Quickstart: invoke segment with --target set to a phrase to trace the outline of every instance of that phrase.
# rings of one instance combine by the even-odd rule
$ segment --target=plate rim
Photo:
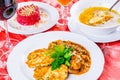
[[[77,24],[75,21],[74,23],[70,21],[74,21],[72,19],[72,15],[68,21],[68,27],[71,32],[75,33],[80,34],[95,42],[98,43],[103,43],[112,42],[120,40],[120,35],[119,37],[120,31],[119,29],[117,32],[117,30],[114,32],[110,34],[106,35],[93,35],[82,32],[80,29],[77,29]],[[74,27],[73,28],[73,26],[74,26]],[[80,27],[81,27],[81,26],[80,25]],[[78,30],[79,30],[79,31],[78,32]]]
[[[82,36],[83,40],[87,40],[91,45],[95,45],[93,46],[97,48],[94,50],[99,52],[100,53],[94,52],[97,53],[98,57],[101,57],[101,59],[98,59],[99,62],[99,60],[102,61],[98,64],[98,63],[96,64],[99,65],[100,69],[101,68],[99,72],[98,70],[98,74],[97,72],[95,79],[99,77],[102,73],[104,66],[104,58],[103,54],[101,50],[97,45],[98,44],[96,44],[92,41],[81,35],[75,33],[62,31],[49,31],[51,32],[47,32],[34,35],[27,38],[22,41],[16,45],[10,54],[9,54],[7,62],[7,68],[8,72],[12,79],[17,80],[19,80],[17,79],[19,78],[14,76],[16,75],[14,71],[16,71],[16,70],[10,68],[12,67],[13,68],[14,67],[15,69],[14,63],[11,63],[11,61],[15,59],[12,58],[12,55],[17,55],[13,52],[17,52],[18,49],[18,53],[20,49],[21,51],[20,46],[25,45],[27,44],[23,44],[32,40],[33,41],[39,38],[40,38],[41,34],[42,36],[47,35],[47,37],[52,36],[49,34],[54,34],[55,37],[57,33],[58,34],[60,35],[58,36],[62,36],[61,39],[65,38],[63,36],[69,35],[73,35],[77,37],[80,37],[80,40]],[[21,79],[22,77],[26,80],[29,80],[23,76],[20,77]],[[84,79],[85,77],[87,77],[83,75],[83,76],[80,77]],[[18,71],[20,71],[18,67],[17,66],[17,71]],[[22,73],[18,73],[19,75]],[[92,54],[91,54],[92,56],[94,55]],[[96,60],[97,60],[96,58],[94,57]],[[16,61],[18,64],[17,60]],[[73,79],[68,79],[71,80]],[[87,80],[86,78],[85,80]],[[66,35],[63,35],[64,34]],[[32,42],[31,43],[32,45]],[[94,61],[93,62],[94,64]],[[14,72],[11,72],[12,71]]]
[[[116,2],[116,0],[110,0],[110,1],[107,1],[107,0],[96,1],[96,2],[95,1],[88,1],[88,5],[89,3],[93,3],[95,6],[104,6],[104,7],[108,7],[108,8],[112,6],[113,3]],[[72,7],[70,8],[70,14],[71,14],[71,16],[74,16],[74,11],[77,11],[75,9],[77,9],[82,4],[85,3],[84,1],[87,1],[87,0],[84,0],[84,1],[77,1],[75,4],[72,5]],[[118,13],[120,11],[120,7],[118,5],[120,5],[120,3],[119,4],[116,4],[116,6],[113,9],[115,9],[116,10],[117,9]],[[98,2],[96,3],[96,2]],[[103,2],[104,2],[104,3]],[[104,5],[103,4],[104,4]],[[92,7],[92,6],[91,7]],[[76,8],[77,7],[77,8]]]
[[[45,31],[53,27],[57,22],[59,18],[59,13],[58,13],[58,10],[54,7],[46,3],[43,3],[43,2],[37,2],[37,1],[21,2],[21,3],[18,3],[18,7],[19,5],[24,5],[25,4],[27,5],[28,4],[29,5],[29,4],[36,4],[36,5],[39,5],[40,7],[44,7],[45,8],[45,10],[48,10],[49,13],[50,13],[50,15],[52,15],[53,16],[54,15],[56,17],[52,18],[52,21],[50,21],[51,19],[49,19],[49,21],[48,21],[49,23],[45,24],[45,27],[44,28],[40,28],[40,29],[38,28],[38,31],[37,28],[34,31],[31,31],[29,30],[27,31],[26,29],[24,32],[23,30],[19,30],[11,27],[9,24],[10,19],[11,20],[11,18],[8,20],[8,30],[9,32],[16,33],[16,34],[24,34],[24,35],[36,34],[36,33],[40,33]],[[54,10],[52,12],[50,10]],[[1,26],[3,26],[3,24]],[[15,15],[12,18],[13,18]],[[44,26],[44,23],[43,26]],[[29,26],[26,26],[29,27]],[[43,6],[43,5],[45,5]],[[53,13],[53,12],[55,12]],[[4,27],[3,27],[5,29]],[[48,8],[49,8],[49,9]],[[55,14],[54,14],[55,13]],[[2,22],[1,22],[2,23]],[[18,23],[19,24],[19,23]],[[22,25],[21,25],[22,26]],[[40,29],[41,29],[41,30]],[[37,31],[36,30],[37,30]]]

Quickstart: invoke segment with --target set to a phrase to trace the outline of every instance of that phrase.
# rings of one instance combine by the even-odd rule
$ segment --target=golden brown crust
[[[51,66],[43,67],[36,67],[34,71],[34,76],[36,79],[37,80],[66,80],[66,79],[68,76],[68,67],[65,65],[60,65],[62,66],[58,69],[52,71],[51,68]]]
[[[50,65],[53,60],[54,59],[50,58],[51,57],[46,55],[46,54],[48,50],[44,48],[42,49],[38,49],[30,53],[27,58],[28,60],[27,59],[26,64],[30,67],[42,66],[46,66]]]

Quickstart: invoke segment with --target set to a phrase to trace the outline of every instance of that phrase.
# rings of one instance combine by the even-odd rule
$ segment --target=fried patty
[[[56,69],[57,70],[53,70],[52,72],[51,66],[41,67],[40,66],[35,68],[34,73],[34,78],[36,78],[36,80],[66,80],[66,79],[68,76],[68,67],[65,65],[61,65],[61,67]]]
[[[28,55],[26,63],[28,66],[28,67],[33,68],[31,67],[42,66],[47,66],[51,64],[53,60],[53,58],[52,58],[46,54],[48,50],[49,49],[42,48],[44,49],[38,49],[32,52]]]

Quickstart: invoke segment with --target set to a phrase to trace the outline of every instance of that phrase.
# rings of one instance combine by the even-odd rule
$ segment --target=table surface
[[[96,43],[101,49],[103,52],[105,60],[105,63],[103,72],[99,78],[97,79],[100,80],[119,80],[120,78],[119,73],[120,75],[120,57],[119,59],[120,53],[120,40],[118,40],[118,41],[106,43]],[[6,65],[8,56],[10,55],[8,54],[12,51],[10,50],[6,51],[4,56],[2,56],[2,49],[3,51],[2,45],[4,44],[5,40],[5,32],[3,28],[1,26],[0,29],[0,37],[1,35],[0,40],[0,80],[11,80],[11,79],[7,71]],[[11,40],[14,45],[14,46],[24,39],[28,37],[27,36],[18,34],[14,34],[9,32],[9,33]],[[19,4],[21,2],[34,1],[38,1],[46,3],[51,5],[57,8],[59,12],[60,10],[61,12],[60,5],[55,2],[57,1],[47,0],[18,0]],[[68,27],[67,26],[63,27],[59,27],[56,25],[54,26],[50,29],[46,31],[69,31]],[[69,7],[69,9],[72,5],[73,4],[79,0],[73,0]]]

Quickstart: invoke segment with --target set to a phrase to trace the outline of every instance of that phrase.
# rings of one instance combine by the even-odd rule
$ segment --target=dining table
[[[107,42],[101,43],[103,42],[99,43],[95,42],[102,51],[104,56],[105,63],[104,64],[104,68],[102,73],[98,79],[99,80],[119,80],[120,78],[120,40],[116,40],[118,41]],[[6,33],[5,35],[5,31],[1,26],[0,24],[0,80],[12,80],[8,73],[7,68],[7,60],[12,50],[17,44],[28,37],[32,35],[27,36],[22,34],[17,34],[10,32],[9,33],[11,41],[12,42],[14,47],[11,49],[9,50],[7,50],[5,52],[4,48],[2,47],[4,44],[6,37],[5,38]],[[58,4],[56,0],[52,1],[54,0],[17,0],[18,4],[24,2],[34,1],[38,2],[42,2],[50,5],[56,8],[60,14],[62,11],[62,9],[60,4]],[[69,27],[68,29],[68,25],[67,25],[63,27],[61,27],[56,24],[49,29],[45,31],[41,32],[42,33],[48,32],[51,31],[65,31],[70,32]],[[68,8],[69,6],[68,16],[70,16],[70,12],[69,14],[70,9],[74,3],[75,3],[80,0],[71,0],[73,1],[69,4]],[[90,80],[92,79],[87,79]],[[4,52],[2,51],[4,50]],[[3,54],[5,55],[2,55]]]

